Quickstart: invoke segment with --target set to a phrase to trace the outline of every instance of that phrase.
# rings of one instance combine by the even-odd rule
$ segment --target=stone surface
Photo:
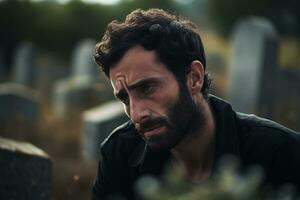
[[[15,56],[13,62],[13,82],[21,84],[27,86],[33,86],[36,76],[36,69],[35,62],[36,52],[34,47],[31,43],[27,42],[24,42],[17,48]]]
[[[85,76],[86,77],[79,77],[66,79],[55,82],[55,90],[53,98],[54,108],[55,112],[59,117],[63,117],[70,111],[77,111],[79,112],[83,110],[94,106],[101,103],[112,100],[113,98],[112,90],[108,90],[104,84],[98,83],[89,78]]]
[[[53,102],[55,113],[60,117],[64,117],[70,111],[76,110],[80,112],[84,109],[92,107],[104,102],[111,100],[114,98],[111,88],[108,81],[100,71],[98,66],[95,63],[92,57],[96,42],[95,41],[86,39],[80,42],[76,47],[74,51],[72,62],[72,72],[69,77],[55,82],[54,89],[53,98]]]
[[[39,113],[40,103],[40,98],[37,92],[22,85],[13,83],[4,83],[0,85],[0,111],[1,109],[0,116],[0,127],[6,124],[10,120],[16,117],[20,118],[20,117],[30,121],[35,121]]]
[[[115,101],[110,102],[95,108],[87,110],[83,114],[82,145],[84,159],[91,160],[99,159],[100,151],[100,145],[115,128],[129,120],[125,113],[123,107],[120,102]]]
[[[0,137],[0,199],[6,200],[10,199],[15,200],[46,200],[50,199],[51,183],[51,162],[47,154],[41,150],[29,143],[22,142],[18,142],[11,140],[5,139]]]
[[[260,110],[264,110],[265,116],[270,117],[271,113],[275,106],[269,101],[276,90],[276,86],[274,84],[277,80],[277,76],[278,64],[277,66],[278,40],[277,35],[271,23],[265,19],[253,17],[248,17],[237,24],[233,34],[233,52],[231,68],[229,78],[229,82],[228,99],[235,109],[238,111],[250,113],[257,112]]]
[[[98,67],[94,61],[93,56],[96,43],[96,41],[90,39],[87,39],[80,41],[76,46],[73,53],[72,60],[72,72],[71,76],[75,77],[78,76],[87,76],[91,78],[97,79],[98,77],[99,72]]]
[[[233,53],[231,69],[229,80],[228,100],[234,106],[235,110],[248,113],[254,113],[277,121],[292,129],[300,130],[300,78],[300,72],[296,66],[290,69],[278,65],[278,40],[276,32],[270,23],[264,19],[249,17],[237,24],[233,36]]]

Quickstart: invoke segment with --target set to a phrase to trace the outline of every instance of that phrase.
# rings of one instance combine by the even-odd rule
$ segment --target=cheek
[[[159,116],[168,117],[170,108],[177,100],[177,90],[173,90],[169,91],[159,91],[153,100],[154,103],[153,104],[151,107],[155,113],[155,114]]]

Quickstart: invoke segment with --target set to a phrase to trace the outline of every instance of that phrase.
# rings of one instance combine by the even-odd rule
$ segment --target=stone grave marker
[[[36,74],[35,60],[36,52],[34,47],[31,43],[27,42],[24,42],[17,48],[13,62],[13,82],[27,86],[33,86],[36,76],[35,78]]]
[[[112,101],[107,103],[106,103],[95,108],[90,109],[84,112],[82,116],[83,121],[82,136],[82,143],[83,155],[86,160],[94,160],[99,159],[100,151],[100,145],[111,132],[118,126],[124,123],[129,120],[124,111],[124,109],[121,103],[116,101]]]
[[[0,199],[6,200],[10,199],[39,200],[50,200],[52,170],[51,161],[48,155],[44,152],[38,148],[29,143],[15,141],[7,139],[0,137]]]
[[[57,81],[54,85],[54,92],[53,96],[54,108],[56,114],[60,117],[64,117],[68,111],[76,110],[80,111],[99,104],[113,99],[113,94],[110,86],[107,80],[103,77],[93,59],[93,53],[95,46],[96,42],[91,40],[82,40],[77,46],[74,51],[72,65],[72,71],[71,76],[65,79]]]
[[[98,68],[93,59],[93,55],[96,43],[96,41],[88,39],[85,40],[81,41],[80,41],[76,47],[73,53],[72,60],[72,77],[77,77],[86,76],[91,78],[98,79],[99,72]]]
[[[6,137],[14,139],[23,140],[33,141],[37,138],[38,134],[38,127],[36,126],[39,119],[40,113],[40,97],[38,93],[34,90],[17,83],[2,83],[0,86],[0,136]]]
[[[36,120],[37,117],[39,113],[39,106],[40,98],[37,92],[22,85],[13,83],[2,83],[4,84],[0,84],[0,111],[1,109],[0,116],[0,126],[4,124],[10,119],[16,115],[20,116],[28,120],[32,120],[32,121]]]
[[[229,76],[229,81],[228,100],[233,106],[235,110],[248,113],[252,113],[263,112],[265,117],[271,117],[271,112],[274,108],[274,104],[270,100],[272,99],[276,89],[275,82],[277,82],[277,71],[278,67],[277,62],[278,44],[278,40],[276,32],[270,22],[264,19],[255,17],[248,17],[237,24],[233,34],[233,52],[231,68]]]

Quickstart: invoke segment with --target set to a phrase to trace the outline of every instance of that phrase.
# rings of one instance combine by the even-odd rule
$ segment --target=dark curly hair
[[[179,82],[184,83],[186,77],[185,75],[189,70],[191,62],[198,59],[206,69],[206,62],[204,50],[200,36],[197,32],[197,28],[195,24],[190,21],[181,19],[161,9],[150,9],[146,11],[138,9],[130,13],[126,18],[124,22],[119,22],[115,20],[108,24],[107,29],[100,43],[96,45],[95,53],[94,57],[97,64],[101,66],[105,74],[109,77],[109,70],[112,65],[116,64],[129,49],[135,46],[139,45],[148,50],[154,50],[160,60],[175,76]],[[211,81],[206,73],[205,75],[204,84],[201,91],[206,98],[207,96]]]

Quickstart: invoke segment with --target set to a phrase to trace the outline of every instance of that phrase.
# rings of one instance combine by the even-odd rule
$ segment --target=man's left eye
[[[141,88],[141,92],[145,95],[147,95],[151,94],[154,90],[154,86],[145,86]]]

